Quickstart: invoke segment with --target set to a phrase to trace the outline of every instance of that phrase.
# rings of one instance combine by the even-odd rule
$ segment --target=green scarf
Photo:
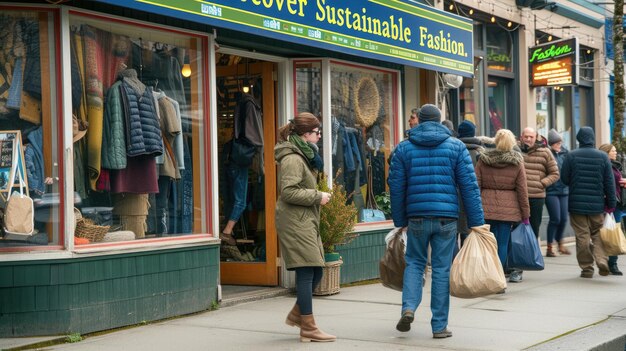
[[[300,149],[307,158],[308,160],[312,160],[314,158],[315,154],[314,150],[300,137],[297,135],[293,134],[289,136],[289,141],[293,144],[299,149]]]

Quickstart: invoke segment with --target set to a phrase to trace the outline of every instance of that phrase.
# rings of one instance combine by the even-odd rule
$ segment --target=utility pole
[[[613,27],[614,72],[614,98],[613,102],[614,122],[612,141],[619,154],[626,154],[626,144],[622,134],[624,125],[625,95],[626,95],[624,83],[624,67],[623,28],[624,0],[615,0]]]

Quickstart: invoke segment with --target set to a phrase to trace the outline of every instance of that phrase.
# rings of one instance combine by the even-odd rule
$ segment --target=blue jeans
[[[433,332],[438,332],[446,328],[448,323],[449,305],[450,300],[449,293],[449,278],[456,235],[456,219],[446,218],[414,218],[409,221],[407,236],[406,265],[404,273],[402,300],[402,312],[407,311],[415,312],[422,300],[422,279],[427,261],[429,244],[431,248],[432,282],[431,301],[431,309],[432,313],[431,326]]]
[[[554,241],[559,242],[562,240],[563,234],[568,218],[568,195],[547,195],[546,200],[546,205],[549,215],[549,221],[547,231],[547,243],[551,245]]]
[[[505,267],[508,253],[508,248],[511,236],[511,231],[513,222],[502,221],[492,220],[486,220],[486,223],[490,225],[490,230],[494,235],[496,239],[498,248],[498,255],[502,265],[502,267]]]
[[[228,184],[232,202],[232,207],[228,219],[234,221],[238,221],[246,208],[248,184],[248,168],[242,168],[231,165],[227,166]]]

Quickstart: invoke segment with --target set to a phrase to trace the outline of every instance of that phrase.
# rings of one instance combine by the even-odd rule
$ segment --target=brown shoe
[[[301,329],[301,316],[299,306],[295,303],[292,309],[287,316],[285,323],[290,326],[296,326]]]
[[[322,331],[316,326],[315,321],[313,315],[301,315],[301,325],[300,338],[301,342],[333,342],[336,340],[336,336],[328,334]]]
[[[600,276],[608,276],[610,272],[608,265],[606,263],[604,264],[596,264],[598,265],[599,273]]]
[[[553,250],[552,244],[548,244],[547,247],[546,253],[546,257],[556,257],[556,255]]]
[[[558,250],[560,254],[565,255],[570,255],[571,253],[563,243],[561,240],[558,245]]]
[[[582,270],[580,276],[582,278],[593,278],[594,272],[593,270]]]
[[[220,236],[220,238],[223,244],[235,246],[237,245],[237,241],[236,240],[233,236],[231,232],[231,234],[221,233]]]

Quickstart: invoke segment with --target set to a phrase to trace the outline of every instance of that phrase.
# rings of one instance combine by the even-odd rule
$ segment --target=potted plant
[[[333,189],[329,188],[326,176],[322,175],[318,183],[318,190],[331,194],[330,201],[325,205],[321,206],[320,217],[320,234],[325,254],[325,264],[323,276],[321,282],[315,290],[313,295],[327,295],[334,294],[339,292],[339,271],[340,267],[343,262],[340,256],[335,250],[335,246],[348,243],[358,236],[353,232],[354,226],[357,221],[357,210],[353,203],[347,204],[347,196],[344,188],[333,180]]]

